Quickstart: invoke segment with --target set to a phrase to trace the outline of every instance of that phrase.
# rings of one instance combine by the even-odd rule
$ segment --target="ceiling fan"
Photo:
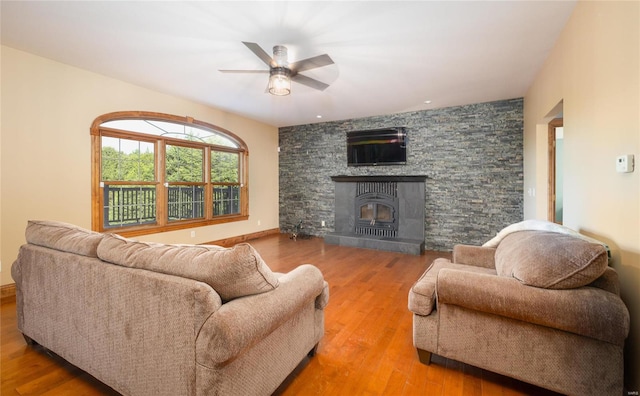
[[[275,45],[273,48],[273,57],[266,53],[258,44],[249,42],[243,42],[256,56],[269,66],[269,70],[218,70],[224,73],[269,73],[269,81],[268,90],[271,94],[281,96],[291,94],[291,80],[296,82],[321,91],[325,90],[329,85],[318,80],[299,74],[301,72],[333,64],[333,60],[326,54],[321,55],[305,59],[291,63],[288,62],[287,49],[284,45]]]

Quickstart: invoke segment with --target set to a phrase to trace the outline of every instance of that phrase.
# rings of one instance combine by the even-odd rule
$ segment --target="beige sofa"
[[[328,288],[319,269],[306,263],[285,274],[273,273],[250,245],[240,244],[228,249],[213,246],[165,245],[136,242],[113,235],[95,233],[64,223],[31,220],[26,229],[27,244],[22,246],[11,271],[16,284],[18,326],[28,342],[40,344],[125,395],[270,395],[308,354],[313,354],[324,333],[324,308],[328,301]]]
[[[409,308],[413,313],[413,340],[421,362],[429,364],[432,353],[501,374],[561,393],[572,395],[621,395],[623,391],[623,346],[629,331],[629,313],[619,296],[619,283],[616,271],[608,266],[607,253],[603,246],[561,233],[535,230],[522,230],[504,237],[496,248],[460,245],[454,246],[453,261],[437,258],[409,292]]]

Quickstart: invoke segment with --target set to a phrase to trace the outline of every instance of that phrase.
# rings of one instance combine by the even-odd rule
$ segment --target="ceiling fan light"
[[[279,67],[271,69],[270,74],[268,88],[269,92],[273,95],[280,96],[285,96],[290,94],[291,90],[291,85],[290,72],[288,69]]]

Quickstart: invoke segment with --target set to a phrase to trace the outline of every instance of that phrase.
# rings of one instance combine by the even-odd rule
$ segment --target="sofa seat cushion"
[[[112,234],[107,234],[99,245],[97,252],[100,259],[115,264],[133,268],[139,268],[167,274],[184,277],[207,283],[217,292],[225,302],[243,296],[258,294],[275,289],[278,285],[278,278],[266,264],[258,253],[251,245],[244,243],[239,244],[231,248],[224,248],[219,246],[195,245],[173,245],[141,242],[128,239]]]
[[[416,314],[424,316],[430,315],[435,308],[436,300],[436,284],[439,271],[444,268],[456,269],[473,272],[496,275],[496,271],[493,269],[469,265],[452,263],[449,259],[439,258],[435,260],[412,287],[409,292],[408,305],[409,310]]]
[[[594,281],[604,273],[608,265],[607,252],[603,245],[589,242],[572,236],[554,232],[536,231],[519,231],[506,236],[497,247],[495,259],[496,269],[499,275],[514,277],[524,284],[541,288],[554,289],[570,289],[585,286]]]
[[[25,232],[26,241],[32,244],[57,250],[94,258],[97,257],[97,249],[99,244],[103,238],[103,234],[84,229],[74,225],[62,222],[54,221],[47,221],[29,220]]]

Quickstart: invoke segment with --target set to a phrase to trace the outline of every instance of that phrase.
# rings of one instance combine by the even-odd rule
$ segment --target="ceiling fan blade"
[[[296,82],[307,86],[318,90],[322,91],[329,87],[329,85],[317,80],[303,75],[297,74],[293,76],[292,75],[291,79]]]
[[[334,63],[332,59],[326,54],[315,56],[316,57],[309,58],[292,63],[288,66],[291,70],[296,72],[300,72],[312,69],[329,65]]]
[[[276,66],[275,62],[270,55],[261,48],[258,44],[249,42],[244,42],[242,43],[246,46],[257,56],[266,64],[270,67],[274,67]]]
[[[244,74],[253,73],[269,73],[269,70],[233,70],[223,69],[219,69],[219,72],[226,73],[246,73]]]

